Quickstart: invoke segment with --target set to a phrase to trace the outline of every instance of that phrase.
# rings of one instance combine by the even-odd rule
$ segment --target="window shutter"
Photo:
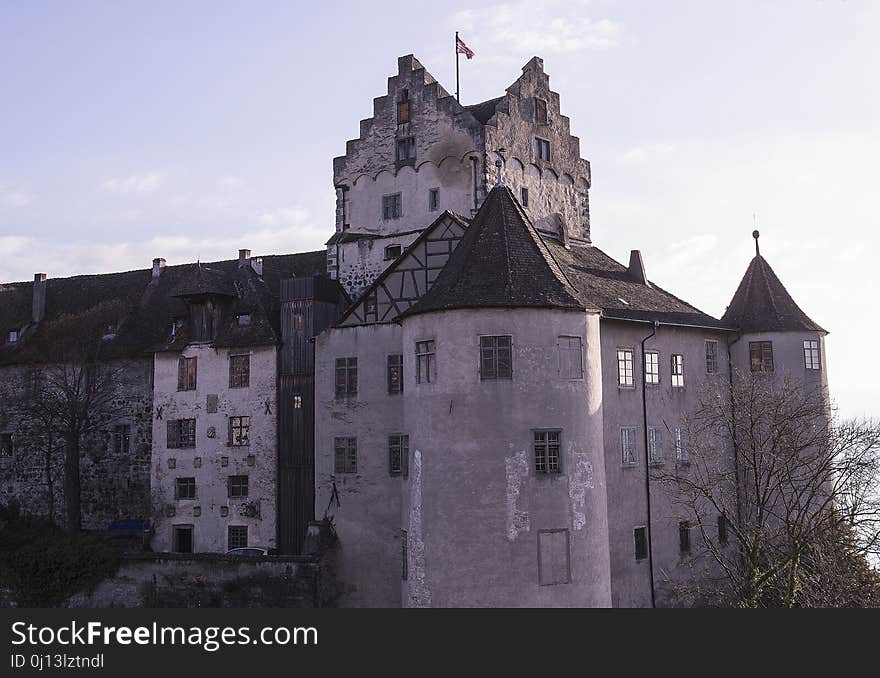
[[[178,420],[169,420],[167,423],[167,448],[173,449],[178,447],[178,441],[179,437],[178,432]]]
[[[403,478],[408,478],[409,462],[409,453],[408,436],[403,439],[407,441],[407,445],[401,445],[401,470]]]

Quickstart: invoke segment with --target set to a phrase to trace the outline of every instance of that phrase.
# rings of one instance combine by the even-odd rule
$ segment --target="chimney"
[[[251,256],[251,251],[248,249],[240,249],[239,252],[238,265],[240,269],[245,266],[249,263]]]
[[[639,250],[632,250],[631,252],[628,270],[630,276],[638,282],[645,285],[649,285],[646,274],[644,263],[641,254]]]
[[[46,293],[46,281],[47,277],[45,273],[37,273],[34,277],[32,304],[32,321],[35,323],[42,321],[45,315]]]
[[[262,278],[263,272],[263,261],[261,257],[251,259],[251,265],[253,269],[258,276]]]
[[[154,258],[152,262],[152,278],[151,282],[155,284],[158,280],[163,270],[166,265],[166,260],[163,258]]]

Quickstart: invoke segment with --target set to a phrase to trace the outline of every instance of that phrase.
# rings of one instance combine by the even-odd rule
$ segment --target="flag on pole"
[[[456,52],[465,55],[468,60],[474,57],[474,53],[460,38],[456,36]]]

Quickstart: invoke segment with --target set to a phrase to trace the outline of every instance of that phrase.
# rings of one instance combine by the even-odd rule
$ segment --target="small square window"
[[[334,467],[335,473],[357,473],[357,441],[356,437],[336,437],[334,440]]]
[[[249,438],[250,416],[231,416],[229,419],[229,428],[228,445],[236,447],[249,446]]]
[[[194,477],[180,477],[175,479],[175,499],[182,500],[190,500],[196,498],[196,486]]]
[[[435,347],[435,340],[425,340],[427,341],[416,342],[416,383],[430,383],[436,380]]]
[[[385,247],[384,254],[384,260],[392,260],[396,259],[400,256],[401,252],[401,245],[396,244]]]
[[[415,160],[416,152],[415,138],[411,137],[400,139],[397,140],[397,162],[407,162]]]
[[[227,485],[229,498],[247,498],[249,490],[248,483],[248,475],[234,475],[228,477]]]
[[[237,321],[239,326],[247,326],[251,324],[251,314],[239,314],[237,317]]]
[[[18,342],[19,338],[19,330],[9,330],[7,336],[7,343],[14,344]]]
[[[131,427],[127,424],[115,425],[113,432],[113,443],[114,453],[117,455],[127,455],[130,451],[130,443]]]
[[[190,448],[194,448],[196,436],[196,419],[178,419],[167,421],[167,449]]]

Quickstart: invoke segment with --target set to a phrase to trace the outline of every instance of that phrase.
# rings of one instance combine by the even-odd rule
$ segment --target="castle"
[[[688,469],[687,419],[705,383],[729,384],[734,371],[789,374],[825,389],[824,331],[801,311],[763,258],[757,252],[722,319],[713,318],[649,281],[639,250],[623,265],[592,244],[590,224],[590,170],[538,57],[532,58],[502,97],[463,107],[411,56],[405,56],[344,156],[333,159],[337,227],[325,251],[255,258],[245,249],[233,261],[172,266],[157,258],[151,270],[0,285],[0,323],[9,331],[0,352],[0,498],[18,498],[34,512],[65,513],[57,484],[64,445],[52,445],[28,406],[28,385],[55,360],[49,350],[71,316],[101,326],[101,360],[125,367],[113,423],[90,433],[81,459],[83,523],[92,527],[135,516],[153,521],[153,549],[190,552],[260,545],[296,554],[311,518],[331,517],[340,540],[336,563],[344,586],[343,604],[356,606],[639,606],[674,603],[674,585],[712,574],[711,565],[692,545],[690,519],[651,478],[661,468]]]

